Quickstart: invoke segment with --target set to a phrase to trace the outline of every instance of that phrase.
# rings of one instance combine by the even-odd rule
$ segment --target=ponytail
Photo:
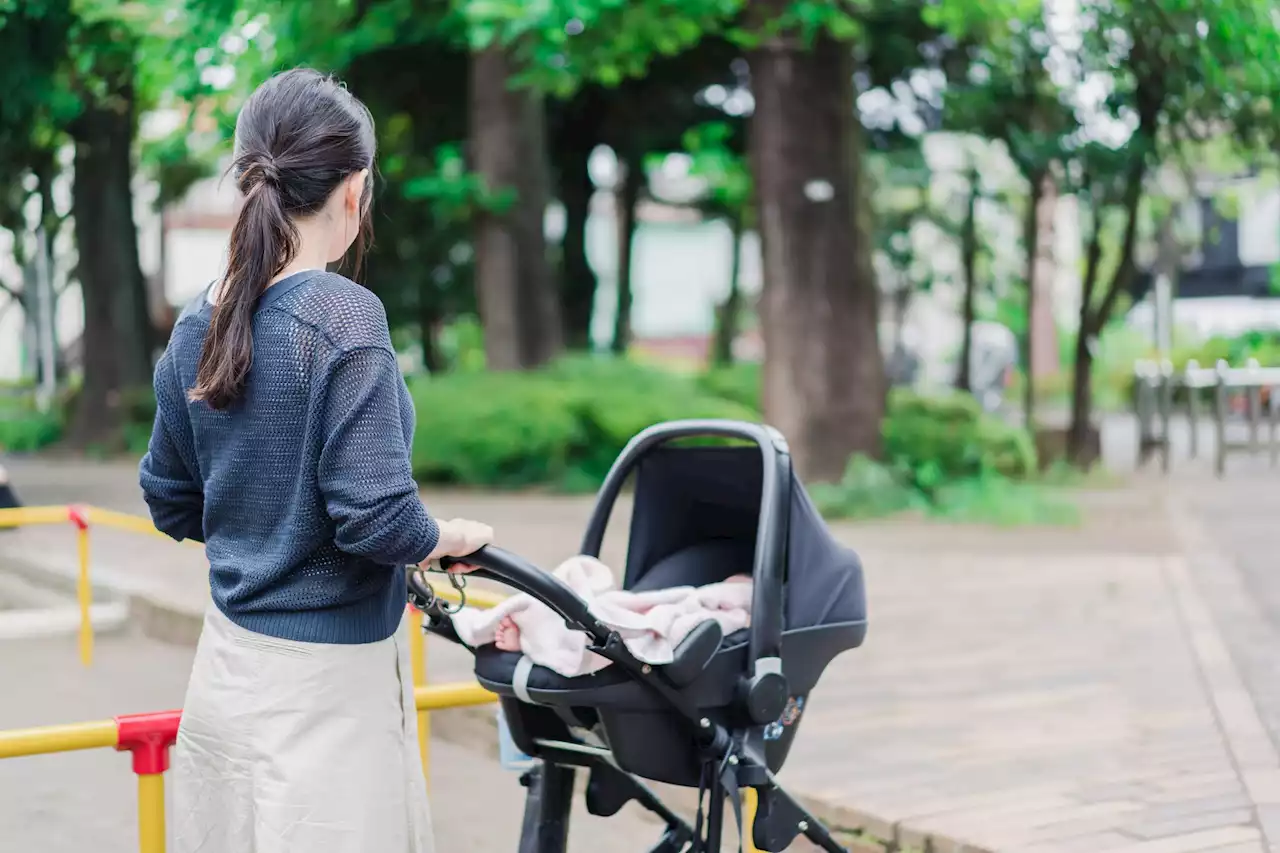
[[[203,401],[215,410],[226,409],[242,395],[253,360],[253,322],[257,301],[275,276],[291,262],[298,249],[299,236],[282,203],[279,172],[271,158],[245,156],[233,167],[245,192],[244,201],[231,232],[228,268],[218,290],[218,297],[199,360],[195,386],[187,393],[190,401]]]
[[[367,108],[334,79],[307,69],[294,69],[271,77],[250,96],[236,121],[236,157],[231,170],[245,199],[231,232],[227,272],[218,285],[218,296],[198,362],[196,380],[187,397],[218,410],[226,409],[243,396],[254,358],[253,321],[259,299],[271,282],[298,256],[301,237],[294,222],[318,214],[342,182],[354,174],[373,167],[376,144],[372,118]],[[372,180],[365,180],[355,256],[357,270],[369,235],[369,208]]]

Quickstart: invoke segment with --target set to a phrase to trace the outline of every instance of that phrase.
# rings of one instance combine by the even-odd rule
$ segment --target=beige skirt
[[[213,607],[205,619],[188,688],[170,776],[170,853],[432,853],[431,823],[419,750],[407,643],[408,619],[391,638],[366,645],[328,645],[282,640],[242,630]]]

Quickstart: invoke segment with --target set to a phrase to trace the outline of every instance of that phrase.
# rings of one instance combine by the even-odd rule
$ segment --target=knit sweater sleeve
[[[413,415],[403,410],[403,380],[393,353],[383,346],[364,346],[341,352],[334,360],[322,389],[321,446],[318,462],[318,483],[329,515],[336,527],[335,542],[339,550],[388,565],[416,564],[427,558],[440,537],[438,527],[423,505],[412,477],[406,423]]]
[[[167,352],[156,367],[154,383],[157,409],[147,453],[140,464],[139,475],[140,484],[156,529],[179,541],[188,539],[204,543],[203,517],[204,507],[203,487],[197,471],[190,426],[185,420],[185,393]]]

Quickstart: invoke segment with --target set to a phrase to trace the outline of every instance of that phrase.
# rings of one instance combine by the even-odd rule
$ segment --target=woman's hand
[[[479,522],[463,519],[452,519],[445,521],[438,521],[439,537],[436,547],[426,559],[433,562],[443,557],[463,558],[493,542],[494,532],[491,526]],[[456,563],[448,571],[460,573],[472,571],[475,567],[461,563]]]

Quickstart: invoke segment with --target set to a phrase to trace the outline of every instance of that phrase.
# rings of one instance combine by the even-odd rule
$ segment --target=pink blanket
[[[749,626],[752,589],[751,579],[744,575],[702,587],[678,587],[637,593],[616,588],[611,570],[596,559],[578,555],[562,563],[553,574],[585,600],[598,620],[617,631],[635,657],[654,666],[672,662],[675,647],[696,627],[707,620],[718,621],[726,635]],[[533,662],[569,678],[594,672],[608,665],[609,661],[588,651],[586,634],[567,628],[563,619],[541,602],[526,594],[517,594],[489,611],[465,608],[453,616],[453,625],[462,641],[473,648],[495,642],[502,650],[521,652]]]

